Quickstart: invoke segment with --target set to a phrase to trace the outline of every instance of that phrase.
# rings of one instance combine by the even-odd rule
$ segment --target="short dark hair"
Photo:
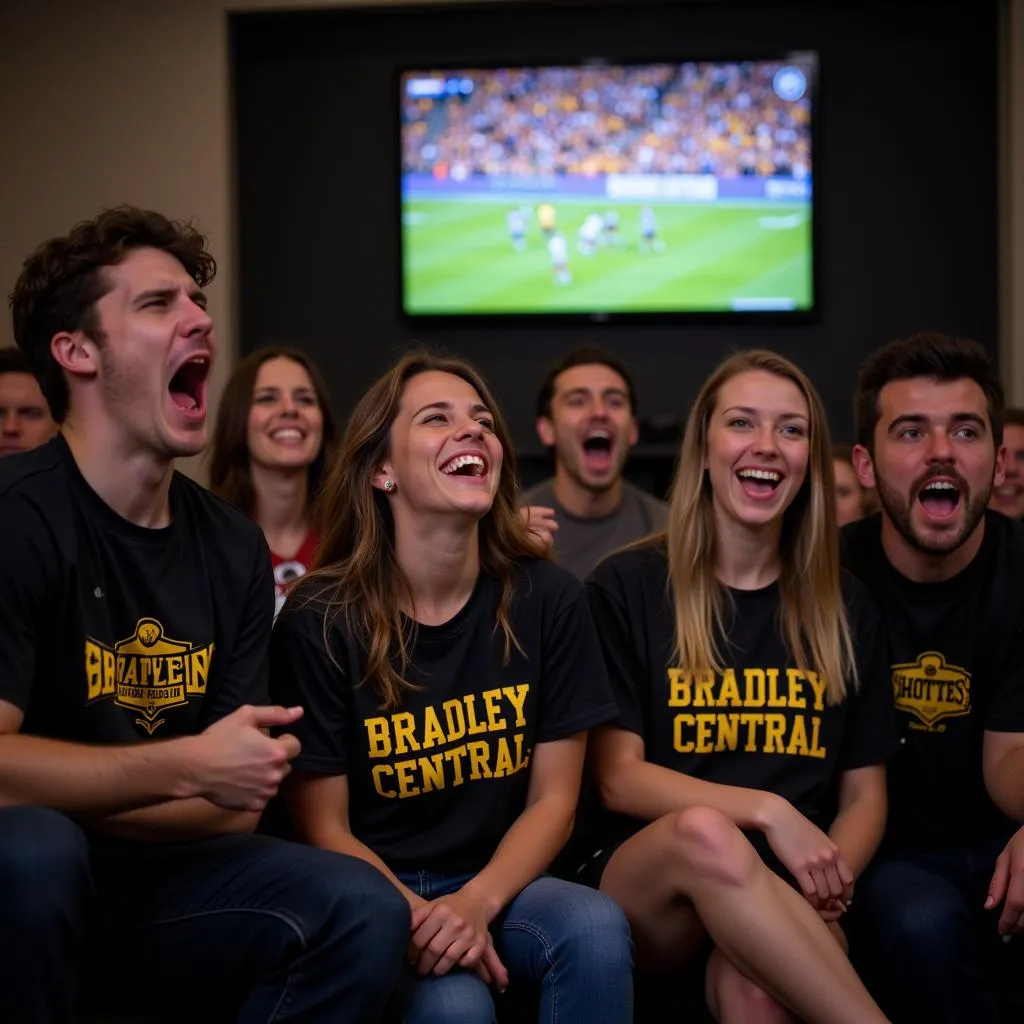
[[[336,443],[337,429],[327,386],[319,370],[309,357],[299,349],[286,346],[268,346],[250,353],[235,368],[226,385],[220,402],[213,438],[210,472],[210,490],[252,517],[255,513],[256,497],[252,482],[250,454],[248,447],[248,424],[256,381],[262,364],[274,358],[285,358],[303,367],[309,375],[321,412],[323,425],[321,447],[308,471],[308,500],[311,505],[319,490],[320,484]]]
[[[216,272],[216,263],[207,248],[207,239],[190,223],[171,220],[156,212],[125,205],[102,211],[96,218],[76,224],[66,236],[53,238],[41,244],[23,263],[22,271],[9,298],[16,341],[35,374],[57,422],[66,416],[69,396],[67,382],[49,347],[56,333],[81,331],[98,343],[104,342],[96,314],[96,303],[113,288],[103,269],[121,263],[133,248],[159,248],[177,259],[200,287],[210,283]]]
[[[892,381],[926,377],[946,382],[966,378],[978,384],[986,397],[991,428],[996,445],[1001,445],[1005,415],[1004,393],[988,352],[977,341],[931,332],[917,332],[906,338],[892,341],[869,356],[860,369],[854,405],[855,430],[856,442],[872,452],[874,433],[880,416],[879,395],[884,386]]]
[[[32,375],[32,371],[24,355],[17,347],[0,347],[0,375],[11,373],[22,373]]]
[[[845,443],[833,443],[832,450],[833,461],[841,461],[853,466],[853,446]]]
[[[635,416],[637,408],[635,388],[631,376],[622,362],[603,349],[593,346],[573,349],[549,369],[542,383],[538,396],[536,413],[538,417],[551,417],[553,399],[555,391],[555,382],[559,375],[573,367],[583,365],[603,365],[617,373],[625,383],[631,410]]]

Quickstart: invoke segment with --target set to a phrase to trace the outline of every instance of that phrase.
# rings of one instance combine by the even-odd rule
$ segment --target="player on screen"
[[[599,214],[589,214],[578,231],[578,249],[581,255],[588,256],[594,256],[600,240],[603,228],[603,220]]]
[[[554,276],[554,284],[559,285],[566,285],[572,283],[572,276],[568,266],[568,247],[564,234],[555,231],[551,236],[547,244]]]
[[[506,222],[510,240],[514,249],[518,252],[522,252],[526,250],[525,232],[525,222],[522,211],[518,208],[514,208],[507,213]]]
[[[664,248],[664,242],[657,237],[657,224],[654,212],[651,207],[643,207],[640,212],[640,240],[639,247],[642,252],[656,251],[661,252]]]
[[[618,211],[610,210],[605,213],[603,221],[602,244],[610,247],[617,248],[620,244],[619,223],[620,223]]]
[[[542,203],[537,210],[538,223],[542,232],[547,239],[551,238],[555,232],[556,226],[556,212],[554,206],[549,203]]]

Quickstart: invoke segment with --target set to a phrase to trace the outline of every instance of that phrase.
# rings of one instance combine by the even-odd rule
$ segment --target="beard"
[[[974,532],[984,516],[992,491],[991,481],[981,494],[974,495],[964,479],[958,474],[947,471],[940,473],[929,472],[911,488],[910,495],[906,496],[876,475],[877,493],[882,508],[902,538],[914,549],[927,555],[943,555],[951,553],[963,545]],[[933,478],[940,475],[946,477],[951,476],[956,479],[960,492],[960,499],[964,507],[962,526],[954,532],[933,537],[922,535],[915,526],[912,515],[913,505],[917,500],[922,488]]]

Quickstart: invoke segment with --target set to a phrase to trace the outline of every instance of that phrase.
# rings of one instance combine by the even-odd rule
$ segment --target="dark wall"
[[[837,1],[831,4],[640,3],[618,6],[591,3],[489,4],[474,7],[343,10],[231,16],[236,121],[242,352],[272,342],[297,344],[310,352],[331,383],[338,411],[344,415],[364,388],[411,339],[444,346],[472,359],[492,382],[521,449],[538,451],[531,420],[536,389],[545,366],[570,346],[597,341],[626,360],[636,375],[642,419],[652,414],[683,417],[702,379],[721,357],[736,347],[769,346],[797,360],[820,388],[839,439],[851,436],[850,396],[857,365],[868,351],[892,337],[923,327],[976,337],[995,351],[997,321],[996,4]],[[437,63],[567,60],[598,56],[626,60],[749,56],[810,48],[820,53],[821,78],[815,180],[819,235],[821,315],[815,323],[790,327],[685,325],[479,326],[415,331],[399,314],[398,160],[396,67]]]

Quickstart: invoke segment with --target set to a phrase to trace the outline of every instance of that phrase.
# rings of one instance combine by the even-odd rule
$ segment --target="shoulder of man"
[[[646,490],[626,481],[624,485],[625,492],[631,499],[642,507],[649,523],[649,528],[652,532],[659,531],[666,526],[668,507],[666,502],[657,498]]]
[[[0,497],[30,496],[51,492],[55,478],[65,476],[65,466],[60,447],[65,444],[62,439],[56,438],[30,451],[11,455],[0,458]]]
[[[554,499],[554,478],[548,478],[527,489],[522,493],[520,501],[521,506],[538,505],[550,508]]]
[[[846,525],[840,529],[840,551],[843,567],[855,576],[862,578],[871,558],[881,549],[881,513],[877,513]]]
[[[987,510],[986,515],[986,530],[991,531],[993,535],[993,543],[1000,559],[1005,558],[1019,566],[1024,559],[1024,521],[1013,519],[993,510]]]
[[[261,531],[257,523],[231,503],[216,495],[207,488],[180,471],[175,471],[173,483],[179,501],[186,503],[195,514],[207,520],[211,530],[236,531],[246,542]]]

